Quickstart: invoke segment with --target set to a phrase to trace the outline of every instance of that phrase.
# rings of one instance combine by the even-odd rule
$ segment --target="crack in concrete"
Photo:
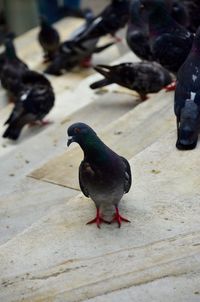
[[[79,266],[71,268],[67,268],[64,270],[49,274],[50,275],[46,275],[39,277],[41,276],[34,276],[27,279],[31,280],[44,280],[54,277],[56,277],[65,273],[67,273],[71,271],[74,271],[78,269],[87,267],[86,265],[82,265],[80,266]]]

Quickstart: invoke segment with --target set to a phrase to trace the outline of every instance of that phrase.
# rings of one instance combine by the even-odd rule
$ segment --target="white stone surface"
[[[3,286],[0,296],[3,301],[17,301],[23,298],[27,301],[82,301],[87,298],[91,298],[135,285],[147,284],[151,282],[169,277],[186,275],[198,273],[200,269],[199,188],[199,174],[196,168],[196,162],[199,156],[198,149],[191,152],[180,153],[174,147],[175,133],[172,132],[134,157],[131,163],[134,178],[134,184],[129,194],[124,197],[121,206],[121,212],[130,218],[132,223],[123,225],[121,229],[117,228],[116,224],[102,226],[101,231],[94,226],[86,226],[85,222],[94,215],[94,205],[81,195],[55,207],[50,209],[46,215],[24,231],[0,247],[1,273]],[[13,297],[13,289],[17,298]],[[56,185],[53,190],[58,190]]]
[[[122,126],[126,120],[129,124],[134,119],[135,129],[127,133],[139,146],[134,147],[134,156],[130,161],[133,174],[133,185],[129,193],[125,195],[120,205],[120,212],[131,220],[131,224],[123,224],[120,230],[116,225],[102,225],[101,231],[93,225],[84,224],[95,215],[95,205],[81,194],[77,195],[77,191],[60,186],[47,183],[27,177],[29,173],[63,152],[66,142],[66,125],[84,112],[87,105],[100,101],[100,96],[88,89],[88,84],[101,77],[97,74],[84,80],[79,71],[74,71],[70,84],[77,79],[76,85],[66,88],[70,80],[70,73],[59,80],[51,78],[58,95],[57,105],[49,117],[54,119],[54,124],[44,129],[26,130],[17,144],[0,140],[1,177],[0,208],[0,301],[4,302],[35,301],[60,302],[90,301],[95,302],[107,301],[168,302],[197,302],[200,298],[200,236],[199,215],[200,217],[199,146],[191,152],[180,152],[175,149],[175,130],[172,121],[174,117],[172,112],[171,103],[167,104],[166,99],[172,102],[173,94],[158,94],[156,98],[164,97],[164,102],[155,101],[156,106],[152,108],[153,103],[138,105],[134,112],[126,113],[131,107],[131,95],[126,109],[119,115],[113,105],[113,116],[117,119],[111,124],[102,125],[97,118],[96,125],[98,132],[106,133],[111,145],[116,143],[108,134],[115,124],[117,130],[118,122]],[[19,49],[24,47],[35,38],[36,31],[34,31],[19,39]],[[33,59],[37,46],[33,44],[32,49],[23,50],[29,61]],[[9,109],[2,100],[0,115],[2,121]],[[148,136],[148,143],[139,137],[141,133],[145,134],[145,129]],[[160,127],[159,131],[151,135],[152,125]],[[111,95],[117,86],[110,86],[107,96]],[[125,61],[136,57],[129,55],[119,60]],[[122,139],[117,145],[120,151],[124,148]],[[116,57],[106,54],[112,59],[118,58],[119,52],[114,50]],[[171,126],[160,126],[159,119],[165,123]],[[113,208],[105,215],[112,216]],[[32,66],[38,66],[36,58]]]

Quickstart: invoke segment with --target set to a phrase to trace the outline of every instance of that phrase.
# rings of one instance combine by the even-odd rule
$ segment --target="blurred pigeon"
[[[170,15],[167,10],[167,6],[164,1],[156,0],[141,0],[142,6],[148,16],[149,24],[150,40],[151,48],[153,55],[154,59],[171,72],[176,73],[181,66],[184,62],[188,55],[191,48],[194,36],[187,30],[182,26],[175,21]]]
[[[53,61],[46,69],[45,72],[49,74],[56,75],[61,75],[64,70],[68,71],[75,67],[79,65],[86,67],[90,67],[90,60],[93,53],[98,53],[113,45],[113,43],[107,43],[107,44],[100,47],[96,47],[98,40],[99,39],[92,39],[94,40],[83,41],[85,42],[80,42],[77,40],[69,40],[62,43],[59,48],[58,52],[57,52]]]
[[[195,148],[198,140],[198,136],[200,128],[200,26],[194,39],[193,45],[189,55],[184,63],[180,69],[177,76],[177,85],[175,93],[175,112],[177,120],[177,135],[178,137],[176,145],[178,149],[183,150],[189,150]]]
[[[55,96],[51,85],[47,78],[43,75],[39,73],[32,71],[27,71],[24,75],[21,80],[21,86],[22,88],[18,97],[16,103],[12,112],[5,124],[6,126],[8,123],[8,127],[3,135],[4,138],[8,138],[14,140],[18,138],[22,129],[26,124],[30,124],[39,121],[42,123],[42,119],[47,115],[52,108],[54,104]]]
[[[199,19],[200,13],[200,1],[198,0],[182,0],[182,1],[187,8],[188,13],[189,17],[189,24],[188,28],[190,31],[195,33],[197,29],[200,25],[200,17]]]
[[[84,152],[84,158],[79,167],[79,181],[82,192],[87,197],[91,197],[96,206],[97,212],[95,219],[91,220],[88,224],[95,223],[100,227],[101,222],[106,222],[100,214],[100,206],[104,204],[114,205],[116,212],[112,221],[117,221],[120,228],[122,221],[129,222],[126,218],[124,218],[119,214],[118,205],[123,195],[128,192],[131,186],[131,172],[129,163],[126,159],[118,155],[103,143],[94,131],[94,130],[84,123],[75,123],[68,128],[68,135],[69,137],[67,145],[69,146],[72,142],[78,143]]]
[[[21,60],[17,57],[14,45],[12,40],[11,39],[7,39],[5,43],[5,60],[2,68],[1,75],[1,83],[4,89],[5,88],[11,95],[12,96],[17,97],[17,96],[21,89],[21,78],[26,71],[28,70],[28,66]]]
[[[155,62],[142,61],[144,62],[132,63],[123,63],[118,65],[112,66],[102,65],[98,65],[93,68],[105,77],[105,78],[94,83],[89,86],[93,89],[102,87],[110,84],[115,83],[130,89],[138,92],[142,100],[147,100],[146,94],[151,93],[157,92],[172,82],[172,78],[169,72],[160,65]]]
[[[53,59],[55,54],[58,49],[60,42],[60,37],[58,31],[50,25],[45,17],[41,16],[40,19],[41,30],[40,31],[38,35],[38,39],[40,44],[44,51],[44,56],[45,62],[49,62],[48,61]]]
[[[99,38],[110,33],[113,37],[117,31],[125,26],[128,20],[129,16],[129,9],[130,1],[128,0],[112,0],[111,4],[110,4],[95,18],[93,20],[90,25],[85,31],[82,35],[81,40],[82,41],[86,40]]]
[[[141,9],[141,0],[135,0],[131,2],[130,10],[130,14],[127,31],[126,37],[127,43],[130,48],[140,59],[152,61],[153,59],[153,55],[150,47],[148,23],[146,21]]]
[[[171,6],[171,15],[174,20],[178,23],[186,27],[189,25],[189,15],[187,7],[182,0],[173,0]]]

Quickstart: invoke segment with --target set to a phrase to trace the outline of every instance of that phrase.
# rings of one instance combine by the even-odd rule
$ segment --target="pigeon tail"
[[[4,138],[12,139],[13,140],[17,140],[19,136],[22,129],[21,127],[15,127],[12,125],[10,125],[6,130],[3,135]]]
[[[91,84],[90,87],[92,89],[96,89],[101,88],[105,86],[107,86],[113,83],[107,79],[103,79],[98,81],[97,81]]]

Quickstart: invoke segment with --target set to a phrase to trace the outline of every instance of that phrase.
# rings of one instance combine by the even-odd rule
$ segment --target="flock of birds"
[[[108,43],[100,47],[97,46],[99,39],[108,34],[114,37],[116,42],[120,41],[115,32],[127,25],[126,40],[129,47],[142,61],[135,63],[129,62],[113,66],[103,65],[98,65],[93,68],[102,75],[102,79],[90,85],[91,89],[95,89],[115,83],[138,92],[142,100],[146,100],[148,93],[157,92],[164,88],[168,91],[175,90],[174,107],[177,123],[177,138],[176,147],[181,150],[190,150],[196,147],[200,124],[200,0],[112,0],[110,4],[96,17],[88,10],[85,23],[67,40],[61,43],[58,31],[50,25],[45,18],[41,16],[41,29],[38,36],[38,40],[44,51],[44,60],[48,65],[44,72],[53,75],[61,75],[77,66],[91,66],[91,58],[93,53],[98,53],[111,46],[114,42]],[[79,181],[81,189],[85,196],[92,198],[96,205],[97,215],[90,223],[96,223],[99,228],[102,222],[110,223],[104,220],[99,211],[101,205],[108,202],[115,206],[116,213],[113,219],[120,227],[122,221],[129,222],[119,214],[118,205],[124,193],[129,191],[131,184],[131,170],[128,161],[114,152],[105,145],[88,125],[81,123],[77,123],[70,126],[68,130],[69,139],[67,143],[78,142],[84,153],[84,158],[79,169]],[[38,122],[44,123],[43,118],[54,106],[55,96],[51,84],[44,74],[29,70],[28,66],[17,57],[13,43],[12,38],[8,37],[5,43],[5,50],[0,56],[0,76],[2,85],[8,92],[15,104],[14,109],[5,124],[9,126],[2,136],[15,140],[19,137],[22,128],[27,124]]]

